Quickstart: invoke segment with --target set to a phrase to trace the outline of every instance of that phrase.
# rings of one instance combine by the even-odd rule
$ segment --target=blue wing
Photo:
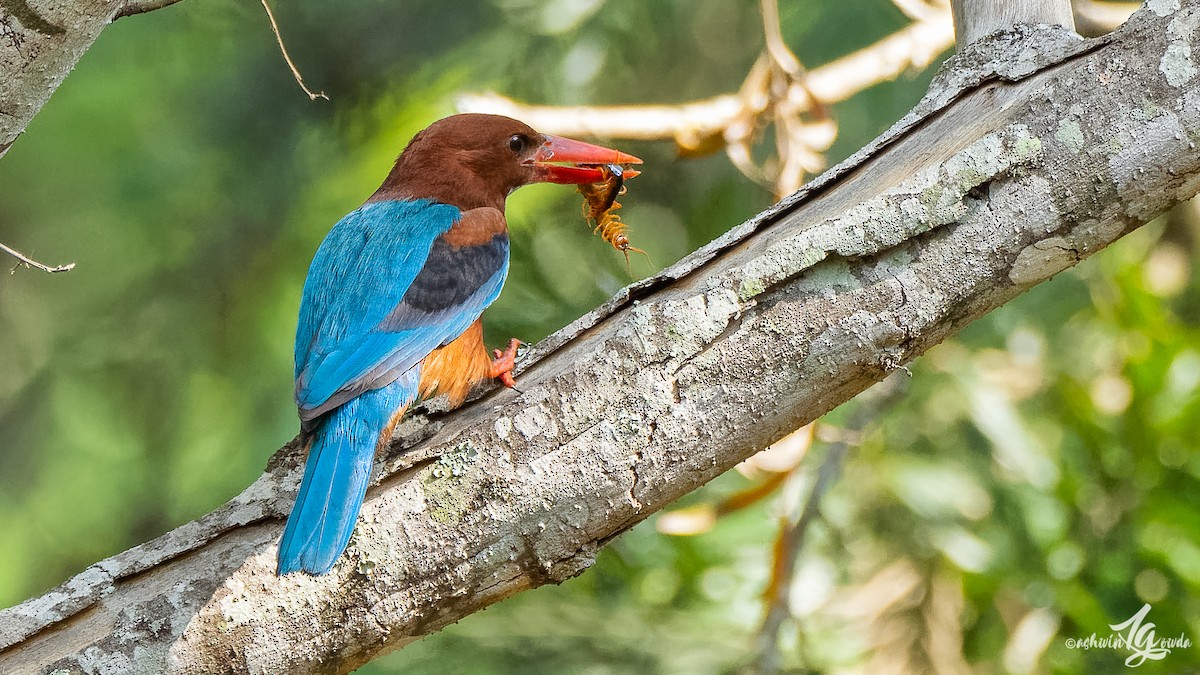
[[[503,216],[495,209],[477,209],[464,213],[455,207],[426,200],[371,202],[345,217],[331,230],[315,256],[304,287],[295,348],[296,399],[302,419],[309,422],[366,391],[386,386],[421,361],[429,352],[463,333],[498,295],[508,269],[508,234],[488,227],[474,229],[483,235],[467,241],[447,235],[453,229],[466,232],[473,225],[498,218],[502,228]]]

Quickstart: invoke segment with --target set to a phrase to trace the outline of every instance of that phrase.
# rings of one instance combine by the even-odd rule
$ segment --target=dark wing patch
[[[447,243],[444,236],[440,236],[434,242],[424,266],[410,286],[399,305],[379,326],[385,330],[397,327],[410,328],[397,324],[402,319],[407,323],[420,314],[434,314],[457,307],[466,301],[505,266],[509,246],[507,233],[497,233],[488,242],[478,245],[457,247]]]

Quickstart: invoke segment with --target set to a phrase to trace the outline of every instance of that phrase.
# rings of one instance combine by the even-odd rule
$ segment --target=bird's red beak
[[[532,157],[535,174],[534,180],[538,182],[549,182],[563,184],[583,184],[599,182],[605,179],[606,175],[599,167],[609,164],[625,165],[642,163],[641,159],[619,151],[566,138],[548,135],[544,135],[544,140]],[[639,173],[635,170],[627,170],[623,177],[631,178]]]

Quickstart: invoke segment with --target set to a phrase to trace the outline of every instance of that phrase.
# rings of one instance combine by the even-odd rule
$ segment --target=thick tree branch
[[[300,477],[302,456],[292,444],[277,454],[260,480],[219,510],[153,541],[99,562],[52,592],[0,613],[0,672],[343,672],[521,590],[574,577],[590,565],[598,548],[636,523],[785,434],[829,410],[986,312],[1098,250],[1200,189],[1200,51],[1193,39],[1200,24],[1200,0],[1151,2],[1117,33],[1087,43],[1060,29],[1023,29],[980,41],[954,59],[919,106],[886,134],[794,195],[658,275],[633,286],[535,348],[521,375],[523,393],[496,391],[455,413],[419,415],[402,425],[392,451],[375,466],[377,479],[348,553],[328,577],[274,577],[275,544]]]

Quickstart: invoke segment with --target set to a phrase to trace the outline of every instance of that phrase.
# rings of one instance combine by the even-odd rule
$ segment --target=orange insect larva
[[[645,254],[643,250],[632,246],[625,231],[627,227],[613,211],[621,206],[615,202],[611,210],[603,214],[593,231],[598,232],[603,239],[616,249],[624,253],[628,264],[628,255],[630,251]]]
[[[625,192],[623,167],[614,163],[600,167],[606,177],[601,181],[593,184],[579,185],[578,190],[585,198],[583,209],[583,217],[596,223],[593,232],[598,234],[615,249],[624,253],[628,264],[628,256],[630,251],[641,253],[645,255],[644,251],[632,246],[626,232],[627,226],[615,212],[622,207],[615,197]]]

